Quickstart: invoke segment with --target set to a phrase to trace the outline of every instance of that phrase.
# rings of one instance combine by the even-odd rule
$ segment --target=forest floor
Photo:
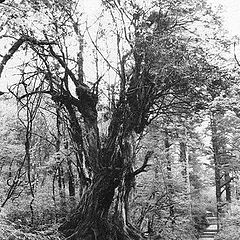
[[[59,240],[61,239],[56,229],[52,228],[47,230],[41,231],[34,230],[29,228],[29,229],[24,228],[17,224],[11,222],[1,217],[0,218],[0,240],[48,240]]]

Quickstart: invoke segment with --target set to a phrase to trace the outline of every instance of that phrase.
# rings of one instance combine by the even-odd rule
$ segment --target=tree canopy
[[[112,240],[143,239],[149,237],[156,239],[196,239],[207,224],[205,211],[210,210],[219,216],[225,205],[222,195],[225,190],[226,202],[231,202],[231,184],[238,174],[236,158],[239,149],[233,144],[239,136],[228,126],[233,122],[238,124],[238,105],[232,105],[233,98],[237,104],[238,98],[237,90],[238,76],[234,75],[226,60],[231,43],[225,36],[220,17],[204,0],[167,1],[163,0],[146,2],[107,0],[101,2],[99,14],[92,22],[84,11],[80,1],[26,0],[18,2],[5,2],[1,5],[0,40],[4,47],[0,49],[0,80],[14,76],[14,83],[10,85],[8,95],[0,91],[2,106],[12,106],[12,111],[7,111],[2,108],[0,117],[4,123],[0,135],[2,147],[0,164],[1,176],[1,188],[4,194],[1,198],[1,207],[7,211],[8,218],[15,223],[19,218],[25,235],[30,238],[25,228],[37,229],[36,238],[41,238],[47,224],[54,228],[50,234],[57,239]],[[213,203],[204,204],[204,188],[212,186],[212,180],[210,176],[201,177],[205,171],[209,171],[216,187],[216,210]],[[206,135],[202,140],[199,128],[211,135],[210,147],[205,143]],[[202,159],[212,158],[206,169]]]

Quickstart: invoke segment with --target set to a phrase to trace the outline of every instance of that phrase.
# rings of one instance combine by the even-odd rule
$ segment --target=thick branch
[[[27,36],[21,36],[12,46],[9,50],[8,52],[3,58],[0,64],[0,77],[1,79],[1,75],[6,64],[11,58],[19,48],[24,42],[29,42],[33,44],[40,45],[50,45],[55,43],[53,42],[52,42],[41,40],[37,40],[34,38]]]
[[[13,45],[9,50],[7,54],[4,56],[0,64],[0,78],[1,76],[1,75],[3,71],[4,67],[6,64],[11,58],[14,54],[19,48],[23,43],[25,40],[25,39],[23,36],[19,38]]]

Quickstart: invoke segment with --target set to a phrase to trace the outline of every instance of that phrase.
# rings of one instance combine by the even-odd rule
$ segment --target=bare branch
[[[73,82],[74,82],[75,86],[79,86],[80,83],[76,78],[72,71],[68,68],[66,63],[60,56],[56,54],[51,45],[49,46],[50,48],[50,52],[52,56],[56,59],[65,70],[68,75],[69,75]]]
[[[113,71],[119,75],[120,75],[119,70],[112,66],[112,65],[103,54],[99,49],[98,47],[93,40],[89,31],[87,27],[87,32],[92,43],[97,51],[108,65],[112,70],[113,68]]]
[[[51,41],[38,40],[34,38],[27,36],[21,36],[12,46],[9,50],[7,54],[3,56],[3,58],[0,64],[0,77],[1,79],[1,75],[6,64],[11,58],[19,48],[24,42],[29,42],[33,44],[40,45],[50,45],[55,43]]]
[[[0,78],[3,71],[4,67],[6,64],[11,58],[14,54],[24,42],[25,40],[25,39],[23,36],[19,38],[13,45],[9,50],[8,52],[3,58],[0,64]]]
[[[234,58],[238,66],[240,66],[240,63],[236,55],[236,42],[234,42]]]
[[[234,177],[232,177],[225,182],[220,185],[220,188],[222,188],[228,184],[233,180],[234,180]]]
[[[146,155],[145,154],[145,158],[143,164],[139,169],[135,170],[132,174],[133,177],[141,173],[141,172],[145,172],[146,171],[145,168],[149,166],[148,162],[152,155],[153,155],[154,151],[148,151]]]
[[[26,97],[36,94],[44,94],[42,93],[48,94],[52,94],[52,92],[48,90],[36,90],[38,91],[34,91],[23,95],[17,98],[20,100],[21,100]]]

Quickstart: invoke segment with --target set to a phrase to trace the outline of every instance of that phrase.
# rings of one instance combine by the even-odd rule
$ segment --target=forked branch
[[[150,159],[154,152],[155,151],[148,151],[146,155],[145,156],[144,162],[143,163],[141,167],[136,170],[132,173],[133,177],[141,173],[146,171],[146,167],[150,166],[148,163],[149,159]]]
[[[15,53],[20,47],[24,42],[29,42],[33,44],[40,45],[50,45],[55,43],[43,40],[38,40],[34,38],[27,36],[21,36],[12,46],[9,50],[7,54],[4,55],[1,62],[0,63],[0,79],[2,74],[2,73],[6,64],[12,57]]]

